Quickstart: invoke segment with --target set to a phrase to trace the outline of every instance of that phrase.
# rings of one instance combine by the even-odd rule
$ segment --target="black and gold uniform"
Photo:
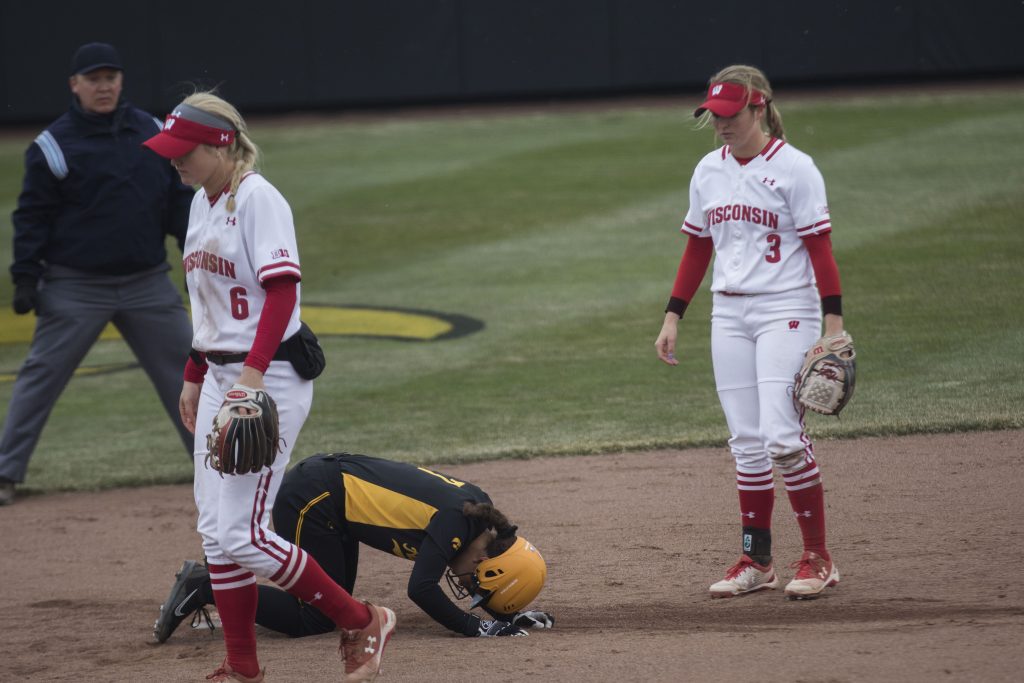
[[[482,521],[463,515],[464,502],[491,503],[489,496],[478,487],[428,468],[369,456],[342,453],[314,455],[300,462],[286,474],[273,510],[275,532],[309,552],[338,584],[353,594],[360,543],[414,562],[407,589],[409,597],[432,618],[454,632],[477,636],[481,619],[456,607],[438,585],[454,555],[487,529]],[[261,590],[257,623],[293,635],[305,635],[333,630],[335,624],[322,613],[282,592],[272,596]]]

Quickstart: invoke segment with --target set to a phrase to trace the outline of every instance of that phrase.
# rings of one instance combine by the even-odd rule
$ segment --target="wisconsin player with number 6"
[[[327,575],[312,556],[269,529],[269,517],[295,442],[312,404],[312,374],[292,352],[294,339],[302,340],[299,299],[301,272],[291,208],[281,194],[255,170],[260,155],[240,114],[231,104],[211,93],[197,93],[184,100],[167,118],[161,132],[143,144],[170,161],[184,183],[201,186],[191,205],[183,262],[193,315],[193,350],[187,363],[179,406],[183,422],[196,435],[194,488],[199,529],[210,572],[213,596],[222,621],[226,658],[207,680],[263,681],[256,649],[257,576],[272,581],[302,601],[314,602],[340,629],[346,682],[375,678],[383,649],[396,624],[392,610],[357,601]],[[265,393],[277,401],[280,454],[254,471],[221,470],[219,459],[209,457],[217,439],[207,440],[222,406],[248,414],[238,401]]]
[[[547,574],[546,562],[534,546],[516,534],[517,530],[478,486],[424,467],[362,455],[339,453],[312,456],[295,465],[285,476],[273,513],[275,530],[317,559],[335,581],[352,593],[357,575],[360,544],[412,561],[407,588],[408,597],[435,621],[456,634],[478,637],[527,635],[526,629],[551,629],[555,620],[546,612],[525,609],[543,588]],[[210,573],[202,564],[188,559],[179,572],[153,629],[156,642],[165,642],[184,619],[194,614],[193,626],[210,619],[204,607],[212,601]],[[334,623],[312,602],[306,603],[271,586],[260,586],[256,623],[295,638],[333,631]],[[470,608],[482,608],[492,618],[484,619],[463,610],[445,596],[438,583],[444,575],[456,600],[472,596]]]
[[[809,348],[818,340],[824,314],[824,337],[850,339],[843,330],[840,282],[830,240],[831,224],[824,182],[811,158],[788,143],[767,77],[758,68],[734,64],[711,77],[706,99],[695,112],[703,125],[711,124],[724,145],[700,159],[690,183],[689,208],[681,230],[689,236],[656,345],[658,358],[675,367],[677,327],[714,257],[711,344],[716,387],[731,436],[729,443],[735,461],[742,529],[741,559],[710,587],[711,597],[727,597],[779,586],[772,553],[771,520],[774,503],[773,467],[781,475],[803,539],[803,553],[784,592],[793,599],[814,598],[839,581],[839,572],[827,548],[821,474],[803,423],[804,411],[793,399],[794,378]]]

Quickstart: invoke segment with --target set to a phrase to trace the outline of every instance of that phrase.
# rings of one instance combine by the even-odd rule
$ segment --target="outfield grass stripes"
[[[433,343],[324,337],[330,365],[317,384],[312,415],[296,447],[299,454],[342,449],[426,462],[721,444],[727,436],[712,379],[709,348],[710,297],[706,280],[681,326],[678,368],[669,368],[656,361],[652,347],[685,239],[679,233],[692,166],[713,147],[709,132],[695,132],[687,112],[661,108],[352,123],[254,126],[255,139],[265,148],[267,172],[296,212],[306,302],[408,307],[468,315],[485,321],[484,329],[468,337]],[[840,421],[811,417],[812,435],[840,437],[1024,426],[1024,387],[1012,369],[1024,350],[1024,230],[1024,172],[1017,162],[1024,152],[1023,94],[802,100],[783,110],[792,143],[812,154],[826,177],[835,228],[833,238],[844,287],[846,321],[861,354],[856,396]],[[138,370],[73,380],[53,414],[30,469],[29,486],[41,490],[188,481],[190,469],[143,373]],[[0,141],[0,181],[10,190],[0,203],[12,210],[26,141]],[[121,341],[103,341],[85,359],[91,365],[122,362],[129,354]],[[0,345],[0,372],[16,371],[28,347]],[[0,260],[10,261],[10,226],[0,222]],[[10,400],[11,384],[0,384],[0,408]],[[10,283],[0,281],[0,302],[10,301]]]

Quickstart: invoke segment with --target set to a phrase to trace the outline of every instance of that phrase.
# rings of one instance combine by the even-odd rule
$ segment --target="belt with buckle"
[[[205,356],[207,361],[219,365],[223,365],[239,363],[243,363],[248,356],[247,352],[230,353],[214,352],[206,352]],[[288,360],[288,356],[285,348],[282,344],[278,348],[272,360]]]

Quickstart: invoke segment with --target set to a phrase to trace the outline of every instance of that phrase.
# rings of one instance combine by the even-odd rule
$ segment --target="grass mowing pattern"
[[[628,108],[619,110],[365,123],[252,126],[266,154],[265,173],[288,197],[297,218],[306,302],[410,307],[466,314],[486,321],[486,329],[469,337],[436,343],[324,338],[329,360],[294,459],[323,450],[347,450],[423,462],[723,444],[727,437],[710,370],[708,275],[680,330],[680,367],[659,364],[652,349],[684,240],[676,231],[686,211],[688,178],[696,161],[713,146],[708,132],[694,132],[686,110]],[[857,394],[840,421],[809,417],[811,435],[833,437],[1024,426],[1024,385],[1013,370],[1024,347],[1019,311],[1024,310],[1023,170],[1024,128],[1019,94],[969,94],[782,104],[791,143],[813,155],[826,178],[835,229],[833,238],[843,283],[846,323],[860,350]],[[191,471],[142,371],[73,379],[55,409],[30,466],[28,489],[49,490],[188,481]],[[13,211],[24,140],[0,140],[1,211]],[[131,356],[122,342],[100,342],[85,362],[117,362]],[[16,370],[28,345],[0,346],[0,371]],[[0,225],[0,262],[9,263],[11,227]],[[9,402],[12,385],[2,384],[0,408]],[[0,283],[0,302],[10,302],[11,286]]]

